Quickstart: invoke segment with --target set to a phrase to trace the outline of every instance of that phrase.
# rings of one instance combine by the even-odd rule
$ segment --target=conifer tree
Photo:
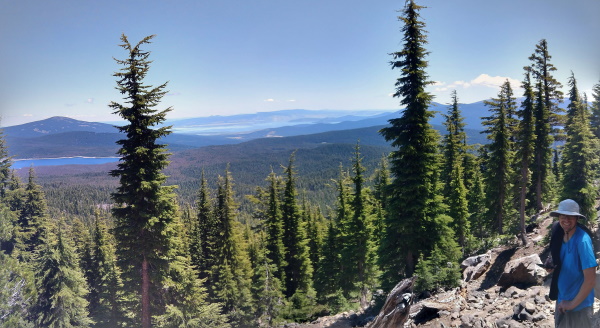
[[[593,135],[590,129],[588,113],[583,103],[577,87],[577,82],[572,72],[569,82],[570,89],[569,96],[570,104],[568,105],[567,116],[567,124],[565,128],[567,134],[567,138],[562,156],[561,165],[563,174],[562,177],[562,199],[569,198],[575,200],[580,206],[580,210],[583,215],[589,218],[596,218],[595,200],[598,194],[597,188],[593,183],[598,174],[594,169],[598,164],[598,157],[595,149],[599,146],[598,141]]]
[[[341,229],[342,222],[346,221],[350,215],[349,198],[349,179],[340,164],[340,173],[335,185],[337,193],[337,199],[336,214],[329,220],[325,237],[322,248],[320,252],[321,256],[319,263],[315,268],[315,287],[317,291],[320,302],[330,305],[334,310],[340,310],[339,306],[339,298],[346,298],[343,295],[343,288],[347,288],[349,281],[342,281],[341,277],[344,270],[344,266],[342,262],[342,257],[343,237]]]
[[[464,181],[463,164],[467,148],[466,141],[466,135],[464,128],[463,118],[460,111],[456,91],[452,92],[452,103],[445,117],[445,125],[447,132],[442,141],[443,153],[444,155],[442,173],[442,180],[444,183],[444,195],[447,201],[449,216],[453,218],[452,227],[455,231],[458,243],[462,250],[463,254],[467,253],[468,241],[470,238],[470,228],[467,198],[467,192]]]
[[[309,250],[305,227],[302,221],[302,217],[300,209],[297,203],[296,176],[294,168],[294,160],[295,154],[291,154],[288,166],[285,169],[285,176],[283,200],[281,204],[284,232],[283,241],[286,252],[285,263],[286,261],[285,274],[285,294],[288,298],[290,302],[287,317],[292,318],[307,317],[309,312],[311,312],[314,305],[315,292],[313,286],[313,267],[309,257]]]
[[[535,97],[530,77],[530,73],[527,69],[523,83],[524,93],[524,99],[521,104],[521,109],[517,113],[520,118],[516,141],[516,146],[517,152],[515,162],[518,176],[517,191],[519,199],[519,217],[520,237],[523,245],[527,245],[525,226],[525,222],[527,206],[527,197],[531,184],[531,167],[534,159],[533,154],[536,137],[534,132],[535,126],[534,105]]]
[[[453,219],[446,215],[442,215],[435,218],[439,221],[440,233],[440,237],[433,246],[432,252],[425,258],[422,254],[416,268],[416,273],[418,277],[415,288],[418,291],[433,290],[439,288],[452,288],[456,287],[460,284],[461,276],[461,269],[458,263],[461,256],[460,246],[456,243],[454,234],[449,224]]]
[[[18,232],[17,236],[19,251],[18,257],[24,261],[29,261],[36,247],[42,243],[41,236],[43,230],[48,222],[47,213],[47,206],[44,192],[41,187],[36,182],[35,172],[32,166],[29,170],[28,181],[22,193],[22,198],[19,203],[17,209],[19,214],[18,223]],[[16,180],[18,191],[18,180]]]
[[[391,162],[391,174],[394,179],[390,186],[390,202],[385,224],[385,230],[379,252],[379,263],[383,271],[382,286],[389,291],[403,276],[413,276],[416,262],[421,254],[429,254],[438,237],[435,217],[443,213],[437,178],[439,164],[438,153],[438,142],[439,136],[429,123],[429,119],[434,115],[429,109],[433,96],[424,90],[431,82],[426,73],[427,62],[425,58],[428,53],[424,47],[427,41],[424,29],[425,23],[421,21],[419,11],[423,8],[411,0],[406,3],[401,19],[404,24],[402,28],[404,45],[401,51],[393,53],[392,68],[401,69],[401,77],[397,79],[395,97],[401,98],[400,104],[406,106],[401,117],[389,120],[390,126],[383,128],[380,132],[383,136],[396,149],[390,154]]]
[[[12,158],[9,154],[8,147],[5,140],[4,133],[2,129],[0,129],[0,199],[5,197],[5,194],[7,190],[10,177],[11,168],[12,164]]]
[[[277,277],[276,273],[278,269],[267,256],[267,238],[265,232],[259,230],[256,234],[247,233],[250,240],[249,255],[253,273],[252,282],[252,293],[254,304],[256,304],[255,311],[256,324],[260,327],[270,327],[276,322],[282,307],[284,297],[281,282]]]
[[[308,240],[307,244],[309,249],[309,258],[314,268],[319,265],[322,248],[324,231],[324,219],[319,209],[310,205],[304,195],[302,202],[302,221],[306,228],[307,236]]]
[[[464,165],[465,187],[467,191],[467,199],[470,227],[472,228],[471,231],[476,240],[480,241],[489,236],[489,231],[486,227],[486,217],[487,211],[485,199],[484,184],[480,165],[481,159],[476,156],[475,154],[467,153],[464,159]]]
[[[219,226],[216,254],[216,263],[211,274],[211,293],[214,301],[222,303],[225,311],[229,314],[232,321],[238,325],[246,324],[253,312],[250,292],[252,272],[246,249],[246,243],[241,236],[241,228],[236,220],[237,206],[234,200],[233,189],[233,182],[228,166],[225,175],[219,178],[215,215]]]
[[[537,212],[543,210],[543,201],[547,198],[546,194],[549,192],[549,180],[551,172],[551,148],[554,141],[554,135],[560,139],[559,130],[553,127],[561,124],[561,120],[559,114],[563,111],[557,106],[562,100],[563,93],[559,90],[562,86],[551,74],[557,69],[550,63],[551,57],[548,51],[547,41],[543,38],[536,46],[534,53],[529,58],[531,64],[527,69],[531,71],[533,77],[536,81],[537,91],[537,101],[535,109],[535,129],[536,141],[534,149],[534,160],[532,173],[533,191],[535,198],[534,206]]]
[[[387,209],[389,201],[389,198],[387,193],[389,189],[390,179],[390,173],[388,167],[388,160],[386,156],[382,156],[379,167],[376,169],[374,179],[374,189],[373,193],[375,210],[375,218],[373,235],[376,236],[375,241],[378,249],[380,245],[379,242],[384,230],[384,223],[387,213]]]
[[[266,246],[268,251],[267,256],[273,265],[279,269],[275,273],[280,282],[285,282],[285,273],[284,269],[287,264],[285,261],[286,249],[283,241],[284,233],[284,224],[281,209],[281,198],[282,194],[281,187],[281,179],[272,171],[267,179],[269,183],[268,192],[268,204],[266,214],[266,221],[267,237]]]
[[[213,201],[210,195],[207,182],[205,178],[204,171],[202,171],[200,187],[197,194],[196,204],[197,220],[195,228],[192,233],[193,237],[191,243],[191,250],[192,262],[196,268],[199,274],[199,278],[204,279],[208,279],[206,284],[210,285],[211,281],[210,274],[216,264],[217,245],[219,238],[219,223],[213,210]]]
[[[101,328],[117,327],[126,321],[123,305],[123,284],[120,270],[117,265],[116,251],[113,239],[104,220],[97,213],[94,225],[94,229],[92,234],[91,249],[84,273],[87,280],[90,293],[88,294],[90,316],[95,322],[94,327]]]
[[[17,219],[17,213],[9,209],[5,203],[5,198],[0,197],[0,244],[4,246],[0,251],[0,327],[11,327],[34,328],[33,324],[29,320],[30,314],[29,310],[35,297],[36,290],[34,284],[34,280],[31,272],[24,263],[19,262],[16,258],[10,255],[14,242],[14,225]]]
[[[456,90],[454,90],[451,95],[452,101],[447,114],[443,114],[445,120],[444,125],[447,132],[442,139],[442,144],[444,159],[442,165],[441,180],[445,183],[444,195],[448,196],[452,172],[456,164],[462,164],[463,158],[467,149],[466,138],[466,134],[464,130],[465,123],[460,110]]]
[[[158,328],[198,327],[205,328],[229,328],[228,316],[222,314],[221,304],[207,304],[208,297],[196,270],[194,270],[189,252],[189,247],[186,243],[184,235],[185,231],[181,217],[177,213],[171,226],[174,233],[170,240],[169,254],[169,273],[164,281],[163,294],[161,299],[165,305],[165,312],[153,318]]]
[[[150,53],[141,49],[143,45],[149,44],[154,36],[148,36],[132,47],[125,35],[121,35],[121,46],[129,53],[125,60],[114,60],[124,67],[113,75],[117,78],[117,88],[124,96],[124,105],[113,101],[109,106],[128,123],[117,128],[127,137],[116,142],[121,146],[118,153],[121,157],[116,169],[109,172],[113,176],[119,178],[119,186],[112,196],[115,205],[112,210],[116,223],[114,231],[117,242],[117,255],[123,274],[124,285],[129,294],[138,295],[140,304],[139,325],[144,328],[151,327],[151,317],[162,313],[164,309],[160,297],[163,282],[169,271],[169,250],[172,233],[170,226],[174,220],[177,211],[173,186],[164,186],[167,177],[161,172],[168,164],[168,155],[165,150],[166,145],[158,143],[160,138],[170,134],[170,127],[156,127],[163,123],[170,108],[160,111],[155,109],[166,92],[166,83],[155,87],[143,84],[151,65],[148,59]]]
[[[33,309],[36,326],[53,328],[66,327],[90,327],[93,323],[88,314],[86,297],[88,291],[85,279],[80,269],[78,260],[73,244],[63,236],[62,228],[59,223],[58,231],[55,235],[48,228],[44,229],[42,243],[37,247],[35,261],[38,296]]]
[[[345,269],[342,272],[342,281],[350,282],[349,289],[344,291],[349,296],[359,295],[360,304],[363,309],[368,305],[368,294],[375,283],[374,279],[376,274],[375,264],[376,258],[373,239],[372,210],[367,199],[367,190],[365,190],[365,179],[363,174],[365,169],[362,163],[362,157],[358,143],[355,148],[352,165],[352,171],[353,175],[351,178],[354,186],[354,190],[353,194],[350,198],[350,213],[346,220],[342,222],[342,233],[343,237],[342,250],[342,264]]]
[[[594,133],[595,137],[600,139],[600,82],[595,84],[592,91],[592,95],[593,99],[590,110],[591,114],[590,121],[592,132]]]
[[[487,138],[491,141],[487,146],[489,157],[486,164],[487,169],[485,178],[487,187],[486,192],[488,214],[487,216],[491,226],[499,235],[505,232],[504,227],[506,219],[510,218],[512,206],[512,192],[511,179],[513,177],[514,145],[511,141],[511,137],[512,133],[509,113],[514,112],[516,107],[510,82],[507,80],[501,87],[497,97],[485,102],[491,112],[491,116],[483,118],[483,124],[486,128],[482,133],[487,134]]]

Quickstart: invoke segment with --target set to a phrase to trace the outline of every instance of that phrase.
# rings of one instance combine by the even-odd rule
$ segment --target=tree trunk
[[[410,249],[407,253],[406,260],[406,276],[411,278],[415,270],[415,265],[412,251]]]
[[[380,312],[373,322],[368,326],[371,328],[396,328],[403,327],[410,314],[410,309],[413,299],[412,290],[413,292],[413,287],[416,277],[415,277],[405,279],[398,283],[395,287],[389,294]]]
[[[520,190],[519,209],[520,221],[521,239],[523,246],[527,246],[527,241],[525,223],[526,199],[527,188],[526,183],[528,179],[528,166],[523,166],[521,170],[521,185]]]
[[[148,262],[145,255],[142,262],[142,290],[141,294],[142,310],[141,317],[142,315],[142,328],[150,328],[151,326],[150,304],[149,287],[150,285],[148,267]]]

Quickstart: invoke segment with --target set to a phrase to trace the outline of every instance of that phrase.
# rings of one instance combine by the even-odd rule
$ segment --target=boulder
[[[463,270],[463,280],[466,282],[477,279],[481,276],[490,268],[491,264],[491,257],[490,253],[486,253],[481,255],[473,256],[466,259],[461,263],[461,267]]]
[[[544,279],[547,275],[546,270],[539,266],[542,262],[538,254],[533,254],[528,256],[509,261],[506,265],[504,271],[500,277],[498,283],[498,285],[505,288],[516,285],[538,285],[542,284]]]

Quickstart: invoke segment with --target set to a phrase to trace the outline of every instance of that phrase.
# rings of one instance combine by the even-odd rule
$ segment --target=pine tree
[[[562,177],[562,199],[569,198],[575,200],[580,206],[580,210],[583,215],[589,218],[596,218],[595,200],[598,194],[598,190],[594,183],[597,173],[594,169],[598,164],[598,156],[594,149],[598,149],[598,141],[594,136],[590,129],[588,113],[579,93],[576,80],[573,72],[569,80],[570,92],[569,103],[567,113],[567,124],[565,127],[567,138],[564,148],[561,164],[563,174]]]
[[[394,59],[391,63],[392,68],[401,69],[401,77],[397,79],[395,97],[401,98],[401,104],[406,106],[401,117],[389,120],[390,126],[383,128],[379,133],[397,149],[391,153],[391,174],[394,179],[390,187],[390,202],[385,224],[385,230],[379,252],[379,263],[383,271],[382,282],[384,288],[389,290],[404,276],[412,276],[416,262],[421,254],[428,254],[438,237],[435,217],[442,213],[437,177],[439,163],[437,150],[439,136],[429,123],[429,119],[434,115],[429,109],[433,96],[424,90],[431,83],[425,71],[428,63],[424,59],[428,53],[423,46],[427,43],[424,30],[425,24],[420,19],[419,11],[423,8],[411,0],[406,5],[400,18],[405,23],[402,29],[404,45],[403,50],[392,54]]]
[[[487,128],[483,132],[491,142],[487,146],[489,157],[486,164],[487,167],[485,179],[487,188],[486,193],[488,212],[487,216],[492,228],[499,234],[503,234],[506,221],[511,215],[511,208],[512,194],[511,179],[513,176],[512,167],[514,160],[514,145],[511,141],[512,132],[510,112],[514,112],[516,107],[510,82],[506,81],[502,86],[497,98],[485,102],[491,112],[491,116],[483,118],[483,125]]]
[[[532,63],[527,69],[531,71],[533,77],[537,82],[537,101],[535,109],[535,129],[536,141],[534,149],[534,161],[532,173],[532,180],[534,185],[533,190],[535,197],[535,209],[540,212],[543,208],[543,202],[547,197],[549,186],[548,180],[551,173],[551,151],[555,136],[560,139],[559,130],[553,127],[562,124],[559,114],[563,111],[557,106],[562,100],[562,93],[559,89],[563,86],[551,75],[557,69],[550,63],[551,57],[548,51],[547,41],[544,39],[537,44],[534,53],[528,58]]]
[[[154,128],[162,123],[171,108],[160,111],[155,109],[166,92],[166,83],[156,87],[143,84],[150,67],[149,52],[143,51],[140,47],[151,42],[152,36],[146,37],[133,47],[125,35],[121,35],[121,45],[128,53],[127,59],[115,61],[124,67],[113,75],[117,78],[117,89],[124,95],[125,105],[113,102],[110,105],[114,112],[127,121],[127,125],[117,127],[127,137],[116,142],[121,146],[118,153],[121,157],[116,169],[109,172],[113,176],[119,178],[119,186],[112,196],[115,205],[112,210],[116,223],[114,231],[117,242],[117,255],[123,274],[124,285],[129,294],[138,295],[141,304],[140,327],[147,328],[151,327],[151,317],[164,311],[160,297],[163,281],[169,271],[168,253],[172,234],[170,228],[176,214],[176,203],[173,191],[174,186],[164,186],[167,177],[161,172],[168,164],[168,155],[165,150],[166,146],[157,142],[160,138],[170,134],[169,126]]]
[[[533,92],[533,88],[531,83],[529,70],[526,70],[525,79],[523,83],[524,93],[524,99],[521,104],[521,110],[517,112],[520,119],[517,135],[516,142],[517,153],[515,166],[518,170],[518,180],[516,192],[519,198],[519,217],[520,237],[523,245],[527,245],[525,226],[525,222],[527,206],[527,195],[531,185],[531,167],[534,159],[533,154],[536,137],[534,133],[535,126],[534,107],[535,96]]]
[[[60,224],[56,236],[47,227],[42,235],[43,243],[37,246],[35,262],[38,297],[33,309],[36,326],[53,328],[66,327],[90,327],[94,322],[89,318],[87,308],[88,302],[85,297],[88,293],[86,282],[79,266],[79,262],[73,244],[64,236]]]

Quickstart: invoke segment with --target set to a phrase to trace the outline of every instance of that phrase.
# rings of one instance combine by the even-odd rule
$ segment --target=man
[[[550,294],[550,299],[556,299],[555,327],[591,327],[591,318],[593,310],[596,263],[591,239],[585,227],[578,222],[579,219],[588,220],[579,213],[579,205],[570,198],[559,203],[558,210],[551,212],[550,216],[558,217],[558,227],[554,225],[550,244],[552,257],[555,267]]]

